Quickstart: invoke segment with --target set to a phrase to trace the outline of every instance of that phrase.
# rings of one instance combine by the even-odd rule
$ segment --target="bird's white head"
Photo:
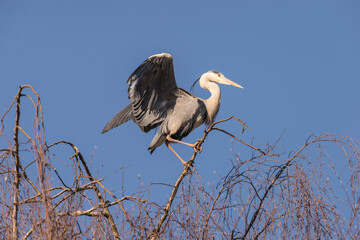
[[[220,84],[231,85],[239,88],[243,88],[243,87],[236,83],[228,79],[221,73],[217,71],[212,70],[203,74],[200,79],[200,86],[204,88],[206,88],[205,86],[207,82],[212,82]]]

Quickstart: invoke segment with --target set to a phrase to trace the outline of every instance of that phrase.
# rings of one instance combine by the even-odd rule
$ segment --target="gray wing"
[[[177,89],[177,85],[175,80],[173,64],[173,57],[169,54],[164,53],[152,56],[143,62],[130,76],[127,82],[129,86],[128,92],[131,103],[134,120],[143,132],[147,132],[161,124],[166,117],[168,112],[174,107],[176,99],[175,93]]]
[[[124,123],[130,120],[134,120],[134,117],[132,113],[132,107],[130,103],[128,106],[127,106],[114,116],[106,125],[102,131],[102,134]]]

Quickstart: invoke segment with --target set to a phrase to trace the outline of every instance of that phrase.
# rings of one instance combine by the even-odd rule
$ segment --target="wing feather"
[[[175,104],[176,98],[175,93],[178,88],[175,79],[173,64],[173,57],[169,54],[164,53],[152,56],[143,62],[130,76],[127,82],[129,86],[128,92],[131,103],[134,120],[143,132],[147,132],[161,124],[167,116],[168,111],[172,110]]]
[[[130,103],[128,106],[127,106],[114,116],[106,125],[102,131],[102,134],[124,123],[130,120],[134,120],[134,117],[132,113],[132,108]]]

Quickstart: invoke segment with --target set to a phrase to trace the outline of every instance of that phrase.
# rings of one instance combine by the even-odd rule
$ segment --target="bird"
[[[221,99],[221,92],[218,84],[231,85],[240,88],[244,87],[226,78],[222,73],[212,70],[201,75],[194,84],[198,82],[203,89],[210,91],[211,96],[207,99],[203,99],[195,96],[183,89],[178,87],[175,78],[173,62],[173,58],[169,53],[154,54],[144,61],[129,77],[127,81],[129,99],[131,103],[124,108],[109,121],[102,130],[102,134],[118,126],[131,120],[135,122],[142,131],[146,133],[155,128],[159,129],[153,138],[148,148],[151,154],[158,147],[164,143],[177,157],[185,165],[187,164],[171,146],[170,143],[180,143],[192,147],[196,152],[201,151],[198,147],[198,143],[192,144],[181,141],[184,137],[189,135],[192,131],[204,123],[208,125],[212,124],[219,110]]]

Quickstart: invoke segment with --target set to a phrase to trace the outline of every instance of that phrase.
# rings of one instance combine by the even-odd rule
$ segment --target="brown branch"
[[[13,184],[14,186],[13,208],[12,217],[12,236],[13,240],[18,239],[18,224],[17,220],[18,216],[19,198],[20,191],[19,188],[20,180],[21,176],[19,171],[20,171],[19,145],[18,133],[19,133],[20,111],[20,103],[22,87],[20,87],[16,96],[16,114],[14,132],[13,141],[14,139],[14,148],[13,152],[12,152],[15,159],[14,180]]]
[[[59,186],[48,189],[47,192],[51,192],[57,190],[61,190],[61,191],[54,195],[50,197],[51,200],[55,199],[67,192],[71,192],[69,194],[61,198],[60,201],[55,204],[53,208],[55,209],[61,202],[66,200],[68,198],[75,193],[83,192],[84,191],[90,189],[92,189],[92,185],[96,183],[98,183],[104,179],[100,179],[93,182],[89,182],[86,184],[82,186],[75,189],[64,187]],[[42,197],[42,193],[38,193],[38,194],[23,200],[19,203],[20,205],[30,203],[40,202],[40,200],[34,200],[37,198]]]
[[[67,216],[65,215],[74,216],[80,216],[84,215],[89,216],[101,216],[107,214],[103,212],[93,212],[96,210],[106,207],[110,207],[120,203],[126,200],[136,200],[139,202],[147,202],[152,203],[146,200],[142,200],[138,198],[130,196],[125,196],[120,199],[115,199],[117,200],[110,203],[106,203],[105,205],[101,205],[95,206],[87,210],[82,210],[84,211],[79,210],[71,212],[59,213],[56,214],[59,216]]]

